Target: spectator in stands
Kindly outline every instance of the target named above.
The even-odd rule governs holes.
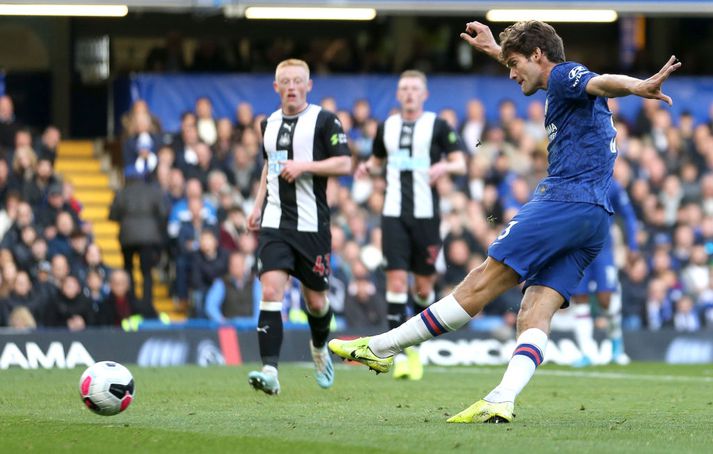
[[[673,320],[673,326],[678,331],[684,331],[691,332],[699,330],[701,327],[701,323],[693,301],[691,297],[687,295],[683,295],[676,303],[676,311]]]
[[[54,286],[58,291],[61,287],[62,283],[67,276],[69,276],[70,270],[69,263],[65,255],[56,255],[51,258],[51,267],[50,274],[48,277],[48,282]]]
[[[211,100],[206,97],[201,97],[196,100],[195,107],[195,112],[197,120],[196,126],[200,140],[210,146],[211,146],[217,141],[217,127],[216,122],[213,116],[213,109]]]
[[[10,314],[18,308],[23,307],[30,311],[30,316],[34,319],[33,313],[36,314],[40,313],[41,307],[41,302],[38,295],[33,291],[31,279],[26,271],[18,271],[12,291],[4,301],[0,303],[0,312],[5,312],[5,318],[9,325]],[[0,314],[0,320],[4,317]]]
[[[48,265],[49,270],[49,265],[48,248],[47,243],[44,237],[37,235],[30,248],[31,254],[31,259],[29,272],[34,282],[38,278],[37,274],[40,266],[45,261]]]
[[[50,258],[56,255],[63,255],[69,259],[72,251],[71,250],[70,238],[75,229],[75,225],[70,213],[66,211],[61,211],[57,216],[55,226],[55,234],[51,236],[48,242],[48,255]]]
[[[157,185],[147,182],[141,178],[131,178],[126,181],[126,186],[117,193],[110,208],[109,219],[120,223],[119,240],[122,252],[124,268],[132,280],[132,291],[135,296],[136,288],[133,281],[133,259],[138,253],[143,283],[142,301],[148,306],[152,306],[153,300],[153,282],[152,269],[158,262],[161,247],[164,242],[163,232],[166,220],[167,212],[161,191]]]
[[[327,97],[322,98],[320,102],[320,106],[325,110],[329,112],[336,113],[338,110],[337,104],[335,98],[331,96],[327,96]]]
[[[20,195],[15,191],[9,191],[9,192],[1,204],[2,210],[0,210],[0,245],[8,243],[10,241],[4,241],[6,233],[12,230],[18,215],[18,209],[20,202]],[[0,160],[0,169],[5,161]]]
[[[137,125],[135,120],[138,115],[148,115],[150,120],[150,126],[148,130],[151,134],[159,134],[162,130],[160,122],[157,117],[150,112],[149,107],[146,101],[142,99],[137,99],[132,104],[130,110],[123,115],[120,120],[122,128],[122,138],[125,138],[133,136],[137,134],[136,127]]]
[[[456,237],[449,240],[445,252],[445,260],[448,265],[445,272],[442,277],[442,284],[445,289],[454,289],[457,284],[463,280],[469,271],[468,264],[471,253],[468,243],[464,237]]]
[[[151,128],[151,118],[147,112],[137,112],[132,118],[132,125],[131,130],[133,133],[123,142],[122,151],[125,174],[136,174],[142,176],[146,176],[152,173],[158,164],[158,160],[157,153],[161,144],[161,137],[156,133],[152,133]]]
[[[195,316],[201,318],[205,317],[204,300],[208,289],[215,279],[223,275],[227,272],[228,264],[228,253],[224,250],[218,247],[218,240],[216,233],[213,229],[206,229],[200,232],[199,244],[199,248],[194,257],[191,268],[191,285],[193,305],[193,312]]]
[[[681,278],[685,291],[695,299],[704,291],[709,287],[710,268],[708,265],[708,256],[704,244],[697,244],[691,247],[691,253],[689,263],[683,268]]]
[[[220,249],[223,249],[229,252],[238,251],[240,250],[240,237],[246,234],[246,217],[242,208],[238,205],[233,205],[228,211],[226,219],[220,224],[219,241]]]
[[[97,324],[101,324],[100,316],[99,317],[103,302],[109,293],[108,279],[106,287],[102,278],[97,271],[90,271],[86,274],[86,278],[83,280],[84,284],[83,293],[92,303],[92,308]],[[79,282],[83,282],[81,278]]]
[[[476,154],[476,147],[479,145],[484,132],[486,123],[485,116],[485,109],[481,101],[476,99],[470,99],[466,106],[466,117],[461,127],[461,136],[463,139],[468,153],[472,155]]]
[[[201,183],[203,189],[206,190],[208,186],[208,175],[211,171],[216,170],[218,167],[213,158],[213,154],[211,149],[206,143],[198,142],[194,149],[197,161],[192,165],[188,164],[183,169],[184,176],[187,180],[196,179]]]
[[[156,318],[157,315],[153,305],[149,304],[144,300],[138,300],[130,290],[130,281],[129,274],[123,270],[112,270],[109,280],[110,291],[101,304],[97,318],[99,325],[108,326],[121,326],[121,322],[128,317],[135,315],[139,315],[145,318]]]
[[[19,149],[28,148],[32,149],[32,136],[30,130],[26,128],[19,128],[15,133],[14,143],[14,147],[10,151],[8,158],[8,163],[12,164],[14,160],[14,156]]]
[[[253,123],[254,117],[253,107],[250,103],[246,102],[240,102],[236,108],[236,117],[235,134],[235,138],[240,138],[245,130],[251,128]]]
[[[198,163],[196,148],[200,142],[196,126],[189,123],[182,126],[179,140],[174,141],[175,161],[175,166],[185,173],[188,166],[192,166]]]
[[[101,250],[98,244],[94,243],[91,243],[86,246],[86,250],[81,264],[78,269],[77,275],[82,282],[86,282],[87,278],[90,273],[96,273],[101,279],[102,285],[107,286],[112,269],[104,263]]]
[[[34,227],[30,225],[27,225],[21,230],[20,241],[16,242],[11,246],[11,250],[15,263],[20,270],[28,271],[32,268],[33,262],[32,245],[37,238],[37,233]]]
[[[200,217],[211,225],[217,224],[217,208],[204,197],[203,192],[203,188],[200,181],[196,179],[190,179],[186,181],[185,190],[185,196],[172,205],[168,221],[168,233],[171,238],[177,238],[178,236],[180,227],[182,222],[194,220],[189,208],[189,202],[193,199],[197,199],[201,201],[201,206]]]
[[[66,200],[64,197],[64,189],[62,184],[57,183],[49,186],[47,193],[47,201],[35,210],[35,219],[37,226],[44,230],[45,237],[50,238],[54,236],[54,227],[60,213],[64,212],[69,213],[72,218],[74,226],[78,226],[81,224],[78,214]]]
[[[38,160],[36,170],[32,179],[27,184],[23,186],[22,197],[27,202],[33,207],[39,207],[47,198],[49,188],[51,185],[60,183],[59,179],[54,173],[53,164],[47,157],[43,157]]]
[[[260,152],[261,142],[261,135],[254,129],[246,129],[243,133],[240,140],[241,143],[247,152],[251,159],[256,160],[259,167],[262,168],[262,153]]]
[[[178,235],[178,244],[179,250],[176,262],[176,292],[180,301],[187,301],[189,293],[192,271],[192,265],[201,246],[201,237],[204,230],[214,230],[216,226],[215,218],[204,218],[203,214],[204,210],[203,200],[200,198],[190,198],[188,201],[189,220],[181,222]]]
[[[1,259],[2,266],[2,270],[0,270],[0,275],[3,277],[0,280],[0,299],[6,299],[10,295],[14,288],[18,272],[17,266],[12,259],[11,254],[5,254],[9,256]]]
[[[226,175],[231,185],[235,186],[244,199],[250,197],[254,190],[255,185],[259,180],[261,169],[255,159],[252,158],[245,147],[239,143],[233,144],[232,155],[232,159],[228,165]]]
[[[224,167],[230,161],[231,157],[232,147],[234,140],[233,125],[229,118],[220,118],[217,123],[217,135],[216,142],[212,145],[213,156],[216,162],[219,166]]]
[[[37,327],[36,318],[32,314],[30,310],[24,306],[15,307],[10,314],[8,320],[8,326],[13,329],[25,331],[33,330]]]
[[[168,179],[168,186],[165,190],[164,195],[165,202],[169,212],[175,204],[185,196],[185,177],[180,169],[175,168],[170,170],[170,173]]]
[[[70,247],[70,251],[67,255],[68,261],[70,265],[70,273],[78,277],[81,283],[85,282],[86,275],[80,274],[85,267],[85,257],[89,244],[89,240],[86,234],[82,230],[76,229],[71,232],[69,239]]]
[[[228,259],[227,273],[214,279],[206,294],[205,303],[205,312],[209,319],[218,323],[225,323],[237,318],[246,317],[255,317],[256,313],[255,308],[259,304],[260,294],[255,276],[246,265],[246,256],[240,252],[232,252]]]
[[[386,303],[382,292],[376,287],[374,278],[366,267],[361,261],[356,261],[352,267],[352,275],[347,288],[344,305],[344,314],[347,325],[350,329],[374,329],[386,327]]]
[[[53,166],[56,159],[58,146],[61,140],[61,132],[56,126],[50,125],[46,127],[41,136],[35,143],[34,148],[36,150],[39,160],[48,160]]]
[[[0,156],[0,207],[4,207],[6,199],[10,189],[9,184],[9,169],[7,161]],[[0,239],[3,232],[0,229]]]
[[[2,95],[0,98],[0,149],[10,150],[14,147],[15,133],[20,127],[15,117],[14,110],[14,105],[10,96],[6,95]]]
[[[9,186],[21,193],[24,194],[27,186],[31,183],[34,177],[37,164],[37,159],[34,151],[29,147],[22,147],[15,150],[15,151],[12,163],[12,172],[9,178]]]
[[[95,322],[95,317],[91,301],[82,293],[82,288],[78,280],[75,276],[69,275],[64,278],[61,284],[61,289],[59,295],[48,304],[46,314],[45,325],[51,327],[66,327],[71,331],[81,331]]]
[[[540,101],[532,101],[528,106],[527,115],[527,119],[524,126],[525,128],[525,132],[537,142],[541,142],[546,139],[545,120],[545,109],[543,103]]]

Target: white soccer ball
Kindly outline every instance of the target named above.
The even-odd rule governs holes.
[[[134,395],[134,378],[127,368],[118,363],[110,361],[103,361],[96,363],[85,370],[79,381],[79,391],[84,404],[91,410],[99,415],[108,416],[117,414],[125,410],[132,402]]]

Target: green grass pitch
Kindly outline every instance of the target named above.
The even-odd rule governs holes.
[[[409,453],[471,452],[536,453],[566,452],[586,453],[711,452],[713,445],[713,366],[670,366],[659,364],[636,364],[626,367],[602,367],[580,370],[543,365],[518,400],[514,424],[488,425],[447,425],[445,420],[485,394],[498,382],[504,367],[428,368],[421,382],[394,381],[390,376],[376,376],[362,367],[338,365],[335,387],[327,391],[317,388],[308,365],[285,364],[280,367],[281,395],[273,397],[249,389],[246,376],[251,366],[233,367],[144,369],[129,365],[136,380],[137,398],[125,413],[111,417],[98,417],[82,406],[77,387],[82,370],[0,370],[0,452],[154,452],[325,453],[380,452]]]

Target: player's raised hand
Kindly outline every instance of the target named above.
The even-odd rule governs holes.
[[[661,70],[649,78],[644,80],[635,87],[634,94],[643,97],[653,99],[658,99],[663,101],[672,106],[672,99],[663,93],[661,88],[665,80],[676,70],[681,67],[681,63],[676,57],[672,55],[665,65],[661,69]]]
[[[466,24],[466,31],[459,36],[467,42],[478,51],[485,53],[495,58],[499,55],[500,48],[495,40],[489,27],[477,21],[473,21]]]
[[[304,162],[302,162],[291,160],[279,161],[282,168],[280,175],[283,178],[289,183],[293,183],[305,170]]]

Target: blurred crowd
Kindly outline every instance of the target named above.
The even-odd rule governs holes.
[[[51,170],[59,134],[51,127],[33,142],[29,133],[18,126],[0,110],[0,136],[5,156],[0,161],[0,250],[3,270],[0,286],[0,325],[17,324],[18,309],[40,326],[115,324],[128,315],[155,316],[151,298],[151,268],[158,267],[163,280],[170,284],[175,306],[193,316],[218,322],[255,320],[261,290],[255,274],[256,235],[246,230],[245,218],[252,208],[263,164],[260,123],[269,112],[256,113],[247,102],[236,106],[234,118],[215,118],[209,98],[198,98],[192,111],[182,113],[180,131],[164,131],[145,102],[138,100],[122,119],[123,170],[125,182],[111,207],[110,217],[122,225],[120,241],[128,270],[110,270],[101,262],[101,251],[92,241],[91,226],[81,221],[81,206],[72,196],[72,188]],[[661,103],[646,100],[633,122],[619,116],[616,100],[611,100],[619,153],[614,176],[626,188],[638,217],[637,252],[628,251],[622,228],[614,226],[625,330],[672,328],[692,332],[713,325],[713,172],[713,120],[698,125],[687,112],[674,119]],[[512,101],[501,101],[496,115],[488,115],[479,99],[467,100],[464,119],[447,109],[438,113],[462,134],[469,155],[467,175],[458,178],[442,177],[436,184],[441,198],[443,249],[437,264],[439,295],[444,295],[487,256],[487,247],[530,196],[536,184],[547,172],[547,141],[544,126],[544,104],[531,101],[523,118]],[[332,178],[327,190],[332,213],[332,240],[330,302],[340,321],[350,328],[385,328],[384,274],[382,270],[380,215],[384,198],[384,179]],[[369,157],[378,122],[365,99],[348,106],[337,106],[333,98],[320,99],[321,107],[335,112],[344,126],[355,162]],[[515,288],[491,304],[471,323],[474,330],[513,327],[521,296]],[[300,322],[301,298],[294,282],[289,283],[285,319]],[[144,298],[136,299],[131,277],[134,254],[140,256]]]

